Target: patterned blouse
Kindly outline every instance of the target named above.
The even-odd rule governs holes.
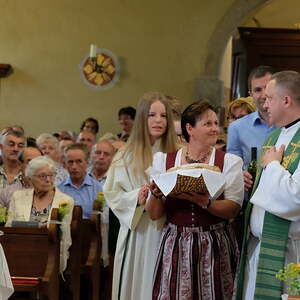
[[[34,205],[32,206],[31,211],[30,217],[30,221],[38,222],[40,226],[41,224],[42,226],[47,224],[49,214],[51,210],[52,203],[53,202],[49,203],[48,207],[40,211],[37,210]]]

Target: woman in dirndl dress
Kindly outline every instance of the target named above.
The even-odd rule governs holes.
[[[190,163],[201,163],[218,166],[224,176],[225,183],[224,187],[214,199],[210,198],[208,193],[202,194],[190,192],[165,197],[154,183],[151,184],[151,195],[145,206],[150,216],[154,220],[165,215],[167,220],[163,230],[155,269],[152,299],[185,300],[195,299],[210,300],[228,300],[234,298],[236,273],[239,260],[239,252],[235,232],[233,227],[232,220],[238,213],[242,205],[244,189],[242,170],[242,160],[237,156],[214,149],[219,132],[219,125],[217,116],[212,106],[206,101],[198,101],[188,106],[183,113],[181,121],[182,132],[187,144],[177,152],[165,154],[160,152],[154,155],[153,168],[165,173],[167,169]]]

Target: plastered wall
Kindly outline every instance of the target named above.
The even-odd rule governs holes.
[[[184,1],[178,0],[138,0],[112,0],[108,1],[96,0],[53,0],[49,1],[33,0],[0,0],[0,63],[10,63],[14,68],[14,74],[0,81],[0,127],[16,123],[24,126],[28,135],[35,136],[42,132],[54,132],[61,129],[78,130],[82,120],[89,116],[97,118],[101,124],[101,133],[109,131],[118,132],[116,113],[120,107],[130,105],[135,106],[139,98],[145,91],[158,90],[179,97],[185,105],[195,99],[197,89],[195,85],[199,76],[203,73],[204,64],[207,53],[207,43],[216,25],[232,4],[233,0],[222,1],[216,0],[205,1],[195,0]],[[120,82],[111,89],[99,92],[85,85],[80,77],[79,66],[84,56],[88,54],[90,43],[109,49],[120,59],[122,70]]]
[[[271,0],[257,9],[257,10],[250,15],[248,17],[242,25],[246,27],[256,27],[258,26],[266,28],[286,28],[295,29],[300,28],[300,17],[299,13],[300,5],[300,1],[296,0]],[[252,20],[254,16],[255,20]]]

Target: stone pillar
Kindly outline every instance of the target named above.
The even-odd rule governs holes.
[[[224,86],[223,81],[222,81],[218,79],[214,79],[205,77],[200,77],[202,78],[197,79],[195,89],[196,99],[206,99],[210,101],[214,106],[223,106],[224,104]]]

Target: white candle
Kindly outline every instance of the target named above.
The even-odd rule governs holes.
[[[96,45],[92,44],[91,43],[90,49],[90,53],[89,57],[96,57],[96,47],[97,49]]]

